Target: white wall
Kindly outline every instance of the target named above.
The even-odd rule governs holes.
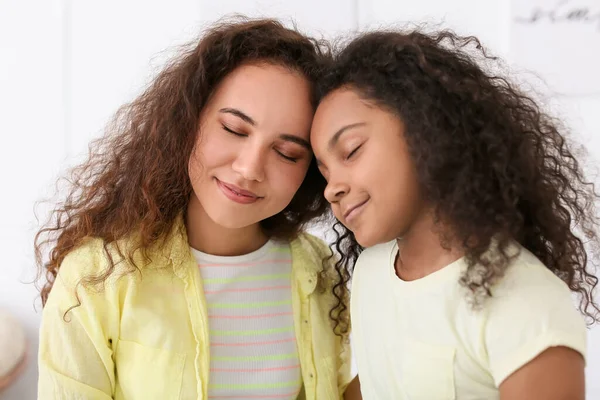
[[[99,135],[107,120],[120,104],[136,95],[170,53],[168,48],[196,36],[203,24],[231,12],[295,19],[300,28],[312,33],[319,32],[329,37],[359,28],[420,21],[439,22],[464,34],[475,34],[496,53],[518,64],[514,51],[515,31],[510,21],[513,9],[509,0],[418,0],[347,0],[261,1],[233,0],[161,0],[0,0],[0,137],[3,141],[0,151],[0,168],[4,195],[0,200],[5,217],[0,225],[0,249],[4,258],[0,273],[0,306],[12,311],[23,323],[31,344],[30,364],[26,374],[0,397],[5,400],[35,399],[36,373],[35,358],[40,311],[33,308],[37,293],[33,285],[24,283],[33,277],[32,237],[36,223],[33,214],[33,204],[49,191],[58,172],[86,150],[90,139]],[[600,92],[596,94],[555,98],[552,103],[596,157],[600,157]],[[587,372],[588,399],[600,398],[600,327],[590,331],[590,354]],[[596,49],[589,50],[600,54],[600,30],[596,30]],[[586,2],[600,11],[600,0],[590,0]],[[539,51],[540,47],[532,44],[531,52]],[[600,56],[594,59],[600,71]]]

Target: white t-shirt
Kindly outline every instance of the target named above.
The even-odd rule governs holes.
[[[399,249],[395,241],[365,249],[357,261],[352,284],[351,311],[354,345],[363,398],[370,400],[464,400],[499,399],[498,387],[504,379],[548,348],[561,345],[571,348],[585,356],[587,334],[584,320],[575,307],[568,287],[529,252],[522,247],[520,254],[507,270],[505,275],[492,289],[493,296],[484,300],[483,307],[477,311],[470,305],[465,288],[459,284],[459,278],[467,264],[461,259],[432,274],[414,281],[402,281],[395,273],[394,262]]]

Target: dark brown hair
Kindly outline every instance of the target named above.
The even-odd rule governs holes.
[[[315,83],[328,54],[322,43],[270,19],[254,20],[239,17],[234,20],[222,21],[209,28],[200,40],[186,46],[179,56],[174,58],[141,95],[132,102],[121,107],[108,127],[105,136],[91,145],[88,160],[71,171],[67,197],[52,211],[49,221],[37,234],[35,240],[36,258],[45,281],[41,290],[42,303],[45,304],[62,262],[66,255],[90,237],[101,238],[106,246],[135,233],[138,239],[125,256],[132,260],[134,251],[143,251],[156,244],[171,231],[179,215],[185,213],[192,190],[188,174],[188,161],[197,137],[200,113],[213,91],[225,76],[241,65],[252,63],[268,63],[290,68]],[[325,184],[313,160],[304,181],[291,202],[282,212],[263,221],[261,226],[269,236],[291,240],[310,219],[325,213],[327,204],[322,195]],[[115,269],[112,260],[110,267],[100,276],[86,278],[82,283],[95,284],[103,282]],[[314,90],[312,102],[317,106]]]
[[[393,113],[404,122],[406,140],[416,166],[422,192],[427,202],[434,207],[436,220],[449,228],[450,232],[440,232],[441,244],[458,243],[466,255],[468,267],[460,282],[475,295],[476,304],[491,294],[492,285],[501,277],[512,259],[507,247],[514,239],[535,255],[573,291],[581,296],[580,310],[594,322],[599,310],[591,295],[598,281],[592,269],[599,247],[597,216],[594,203],[598,198],[593,184],[587,181],[561,124],[542,110],[533,99],[508,80],[486,70],[499,65],[496,59],[488,54],[475,37],[461,37],[449,31],[426,34],[418,30],[408,31],[383,31],[361,34],[336,54],[333,67],[322,79],[319,91],[321,97],[341,87],[354,89],[363,98]],[[330,315],[340,323],[347,321],[347,283],[361,249],[351,232],[338,221],[335,225],[337,238],[333,246],[342,257],[336,265],[338,283],[333,288],[338,301]],[[489,253],[491,243],[497,243],[496,253]]]

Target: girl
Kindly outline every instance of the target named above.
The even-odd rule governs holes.
[[[558,122],[541,111],[534,101],[505,79],[486,72],[473,60],[477,50],[488,58],[475,38],[461,38],[447,31],[429,35],[417,32],[371,32],[357,38],[338,54],[333,67],[323,80],[321,100],[312,127],[311,140],[320,170],[328,182],[325,193],[339,222],[335,246],[343,257],[336,265],[340,279],[334,290],[338,299],[344,296],[351,266],[363,247],[367,247],[356,262],[352,286],[351,315],[356,356],[363,396],[367,399],[461,399],[584,399],[585,323],[572,304],[571,291],[582,296],[581,311],[593,321],[599,315],[591,293],[597,282],[587,258],[598,253],[593,186],[587,183]],[[341,301],[335,311],[339,314],[346,312]]]
[[[41,230],[35,242],[39,260],[47,248],[48,259],[43,266],[47,280],[41,292],[44,306],[39,352],[39,399],[199,399],[216,398],[339,399],[349,379],[349,357],[345,337],[333,333],[328,314],[332,297],[326,293],[328,249],[319,240],[301,231],[304,225],[327,209],[322,194],[324,184],[315,165],[308,140],[315,104],[313,84],[326,58],[318,43],[269,19],[221,24],[210,29],[202,40],[170,64],[141,96],[119,111],[108,133],[86,163],[75,170],[72,189],[66,199],[52,214],[52,224]]]

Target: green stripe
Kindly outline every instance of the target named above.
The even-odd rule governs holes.
[[[211,330],[209,335],[216,336],[246,336],[266,334],[270,334],[288,332],[294,330],[294,326],[289,326],[291,327],[275,328],[259,330],[237,330],[233,331],[229,330]]]
[[[286,300],[267,302],[259,302],[237,303],[213,303],[208,305],[208,308],[212,308],[223,309],[223,308],[230,309],[238,309],[257,308],[283,305],[287,304],[291,304],[291,299]]]
[[[239,356],[235,357],[219,356],[211,357],[211,360],[216,361],[265,361],[280,360],[297,359],[297,353],[292,353],[290,354],[271,355],[257,356]]]
[[[286,274],[277,274],[263,275],[242,277],[232,278],[215,278],[203,279],[204,283],[230,283],[237,282],[269,280],[273,280],[286,278],[290,279],[290,273]]]
[[[213,389],[252,389],[275,388],[280,388],[297,386],[302,384],[302,380],[292,381],[275,383],[253,384],[209,384],[209,387]]]

